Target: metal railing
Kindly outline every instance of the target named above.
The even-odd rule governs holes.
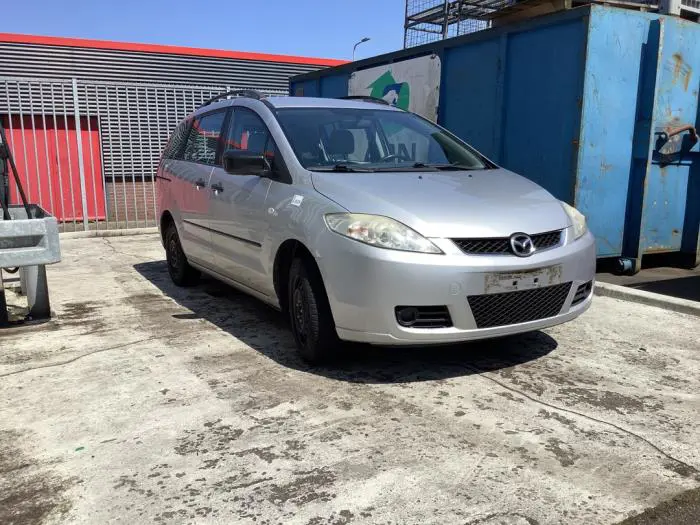
[[[92,230],[154,226],[156,222],[155,172],[164,145],[180,120],[211,97],[239,86],[100,82],[74,79],[49,79],[0,76],[0,121],[5,129],[29,200],[47,210],[58,219],[61,231]],[[10,184],[11,202],[20,202],[16,185]]]

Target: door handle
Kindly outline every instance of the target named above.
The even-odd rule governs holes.
[[[195,186],[199,189],[205,187],[206,187],[206,183],[203,178],[202,180],[201,178],[195,182]]]
[[[211,189],[216,193],[223,192],[224,190],[223,186],[220,184],[216,183],[216,184],[211,185]]]

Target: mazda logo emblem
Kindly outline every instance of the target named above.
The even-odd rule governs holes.
[[[516,233],[510,236],[510,246],[512,251],[516,256],[523,257],[527,257],[533,254],[535,250],[534,244],[530,236],[524,233]]]

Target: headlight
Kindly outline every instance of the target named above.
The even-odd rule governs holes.
[[[325,214],[326,224],[332,231],[355,240],[371,245],[388,249],[425,253],[439,254],[443,252],[429,240],[403,224],[388,217],[364,214],[341,213]]]
[[[577,239],[584,235],[587,231],[587,227],[586,220],[585,216],[576,209],[565,202],[561,201],[562,206],[571,220],[574,230],[574,239]]]

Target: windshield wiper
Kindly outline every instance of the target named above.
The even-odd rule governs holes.
[[[353,166],[346,164],[337,164],[333,166],[313,166],[306,169],[313,171],[343,172],[372,172],[376,171],[375,169],[365,168],[357,166]]]

